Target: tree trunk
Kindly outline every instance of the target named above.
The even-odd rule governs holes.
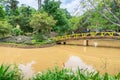
[[[42,9],[41,8],[41,4],[42,0],[38,0],[38,10]]]

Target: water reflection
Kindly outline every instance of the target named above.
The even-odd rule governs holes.
[[[84,54],[85,53],[87,52],[87,47],[83,47]]]
[[[21,64],[19,64],[18,67],[22,72],[25,80],[27,80],[33,77],[34,73],[34,70],[32,69],[32,65],[35,64],[35,61],[32,61],[32,62],[25,64],[27,65]]]
[[[98,46],[98,42],[94,42],[94,46],[97,47]]]
[[[71,56],[65,64],[65,68],[70,68],[74,71],[75,71],[79,68],[78,67],[82,70],[88,70],[88,72],[95,72],[94,68],[92,66],[88,65],[79,58],[81,57],[75,56]]]

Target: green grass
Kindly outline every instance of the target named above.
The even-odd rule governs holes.
[[[33,78],[28,80],[120,80],[120,73],[116,75],[113,76],[108,74],[109,73],[105,73],[104,75],[102,75],[98,72],[87,72],[89,71],[85,70],[84,71],[79,69],[78,67],[78,70],[75,72],[74,72],[70,69],[60,69],[57,67],[55,67],[55,68],[51,70],[49,69],[42,73],[39,73],[35,74]],[[21,72],[15,65],[14,67],[9,65],[1,65],[0,68],[0,80],[23,80],[23,75],[22,77]]]
[[[48,40],[40,42],[37,42],[33,40],[31,44],[19,43],[14,43],[4,42],[0,42],[0,45],[7,46],[8,46],[12,47],[10,46],[15,47],[24,47],[22,48],[27,47],[31,47],[29,46],[36,47],[42,47],[42,46],[55,44],[55,42],[53,41]]]
[[[9,65],[4,65],[4,64],[0,66],[0,80],[22,80],[23,79],[19,69],[15,66],[13,66],[13,67]]]
[[[41,74],[37,74],[35,78],[32,79],[35,80],[120,80],[120,73],[114,76],[112,76],[107,73],[106,73],[103,75],[102,75],[98,72],[94,73],[96,72],[91,72],[90,74],[87,70],[83,71],[82,71],[78,68],[77,72],[73,72],[72,70],[64,69],[58,70],[60,69],[56,68],[52,70],[47,70],[47,71]]]

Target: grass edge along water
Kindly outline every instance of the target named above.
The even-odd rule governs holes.
[[[112,76],[114,75],[108,75],[110,74],[106,73],[103,75],[102,75],[98,72],[88,72],[87,69],[83,71],[84,70],[80,70],[78,67],[78,70],[75,72],[74,72],[70,69],[66,69],[64,68],[60,69],[57,67],[56,67],[52,69],[48,69],[44,72],[33,74],[35,75],[31,78],[33,79],[27,79],[30,80],[120,80],[120,73],[117,73],[119,74]],[[0,80],[24,80],[22,73],[20,69],[18,69],[17,65],[8,65],[2,64],[0,67]]]

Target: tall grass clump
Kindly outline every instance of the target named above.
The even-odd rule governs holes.
[[[0,80],[22,80],[22,76],[20,70],[16,67],[18,66],[13,66],[2,64],[0,67]]]
[[[35,74],[33,78],[29,79],[23,79],[23,77],[21,73],[21,69],[20,71],[15,65],[14,67],[9,65],[1,65],[0,68],[0,80],[120,80],[120,73],[114,76],[110,75],[107,73],[106,73],[103,75],[102,75],[98,72],[88,72],[87,68],[86,70],[82,70],[78,68],[79,69],[75,72],[70,69],[66,69],[64,68],[60,69],[57,67],[56,67],[53,69],[49,69],[44,72]]]
[[[56,66],[55,68],[51,70],[49,69],[44,72],[45,73],[40,73],[36,74],[36,76],[32,79],[35,80],[75,80],[74,77],[75,79],[74,75],[74,72],[72,70],[64,69],[58,69]]]
[[[73,70],[65,69],[61,69],[55,68],[51,70],[49,69],[45,72],[36,74],[36,76],[32,79],[35,80],[120,80],[120,72],[118,75],[112,76],[107,73],[106,73],[103,75],[102,75],[98,72],[87,72],[89,71],[85,70],[84,71],[79,69],[78,67],[78,70],[75,72],[71,71]]]

